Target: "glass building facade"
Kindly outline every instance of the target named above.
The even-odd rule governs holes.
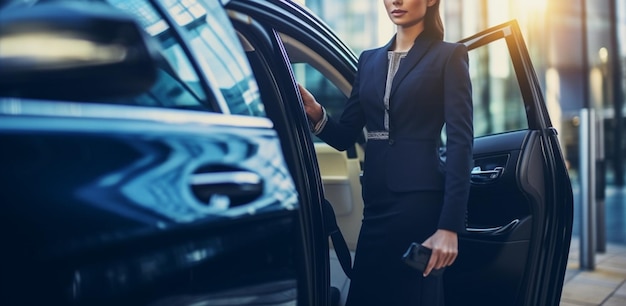
[[[553,124],[559,132],[562,148],[574,178],[579,164],[579,116],[581,108],[594,108],[597,115],[597,157],[600,164],[601,176],[618,185],[624,185],[624,159],[626,155],[624,129],[624,91],[626,84],[625,70],[626,62],[626,0],[441,0],[441,12],[445,27],[445,40],[456,41],[487,28],[513,19],[517,20],[520,25],[538,77],[540,81]],[[318,15],[358,54],[365,49],[377,47],[386,44],[394,33],[395,28],[388,18],[382,0],[298,0]],[[477,136],[483,133],[507,129],[506,125],[517,125],[522,118],[515,115],[518,109],[495,109],[487,105],[481,105],[481,96],[488,95],[506,100],[515,85],[515,77],[508,68],[506,55],[494,51],[487,54],[480,54],[470,58],[471,73],[490,73],[489,83],[474,89],[476,125]]]

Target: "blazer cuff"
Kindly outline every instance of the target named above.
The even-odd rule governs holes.
[[[314,123],[313,125],[311,121],[311,130],[314,135],[318,135],[323,130],[326,125],[328,121],[328,116],[326,111],[324,107],[322,107],[322,113],[323,111],[322,119],[315,124]]]

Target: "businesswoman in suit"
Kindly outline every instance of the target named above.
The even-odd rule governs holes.
[[[313,126],[313,132],[335,149],[344,150],[353,144],[366,127],[368,139],[365,156],[362,194],[364,201],[364,214],[356,251],[353,272],[347,304],[351,306],[370,305],[443,305],[443,278],[431,272],[452,265],[458,254],[458,233],[465,230],[465,215],[469,191],[473,138],[471,86],[468,68],[468,55],[465,45],[443,42],[443,27],[439,13],[439,0],[382,0],[390,18],[398,30],[388,44],[380,48],[364,51],[359,58],[358,71],[345,109],[339,121],[330,118],[308,90],[300,86],[306,112]],[[411,242],[418,242],[434,250],[429,263],[423,274],[404,264],[400,258]],[[444,123],[447,137],[446,163],[441,161],[438,150]]]

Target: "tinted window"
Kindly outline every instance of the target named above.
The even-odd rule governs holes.
[[[74,0],[74,2],[92,3],[97,2],[105,3],[133,15],[160,47],[159,52],[158,79],[150,90],[137,96],[93,101],[89,102],[124,104],[159,107],[178,108],[222,112],[230,114],[265,116],[264,106],[261,102],[258,87],[237,37],[224,10],[218,0],[165,0],[159,1],[180,30],[180,36],[160,14],[157,9],[147,0],[108,0],[84,1]],[[34,2],[24,0],[16,3],[29,6]],[[204,79],[208,80],[210,93],[202,84]],[[185,40],[192,50],[188,52],[180,37]],[[190,53],[198,59],[191,60]]]
[[[160,62],[159,77],[155,85],[147,92],[136,97],[119,99],[118,103],[130,104],[146,106],[153,106],[210,110],[207,96],[201,88],[199,79],[175,35],[168,25],[148,2],[143,0],[108,0],[109,3],[125,11],[135,15],[140,23],[144,26],[146,32],[157,40],[161,47],[162,62]]]
[[[265,111],[260,99],[259,90],[242,47],[229,20],[218,1],[168,0],[169,10],[178,24],[186,29],[188,37],[195,52],[199,59],[199,63],[208,78],[218,87],[225,99],[226,105],[222,106],[225,112],[244,115],[265,116]]]
[[[293,63],[292,66],[297,80],[311,92],[315,96],[317,101],[322,104],[330,116],[334,118],[340,118],[343,112],[347,98],[337,87],[337,86],[328,79],[320,72],[307,63]],[[314,142],[322,142],[320,139],[314,136]]]
[[[526,113],[519,86],[511,60],[506,42],[502,39],[469,52],[470,62],[470,73],[473,90],[474,112],[474,133],[476,137],[524,129],[528,128]]]
[[[326,110],[332,117],[336,118],[340,117],[344,109],[347,97],[328,79],[320,72],[307,63],[293,63],[292,66],[297,79],[307,88],[326,109]]]

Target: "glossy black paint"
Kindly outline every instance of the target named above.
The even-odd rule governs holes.
[[[108,86],[95,86],[89,96],[74,96],[75,103],[57,99],[65,97],[42,91],[39,101],[21,91],[9,98],[0,93],[0,167],[4,170],[0,175],[1,192],[0,239],[7,244],[0,257],[0,304],[17,305],[160,305],[219,302],[225,305],[268,303],[288,303],[318,295],[310,290],[314,280],[306,280],[305,248],[300,199],[273,123],[266,118],[222,114],[247,111],[241,104],[252,99],[235,95],[246,90],[222,90],[210,79],[200,78],[198,86],[176,78],[178,65],[165,69],[168,78],[162,79],[145,95],[158,95],[164,105],[132,106],[147,100],[127,92],[115,92],[115,100],[108,89],[125,82],[126,75],[105,78]],[[178,34],[159,32],[157,37],[142,36],[146,45],[179,43],[189,29],[170,25]],[[49,73],[60,77],[56,89],[71,96],[75,83],[60,69]],[[195,102],[192,98],[198,99],[216,112],[175,110],[177,99],[184,103]],[[168,59],[146,57],[142,63],[150,66],[135,72],[147,77]],[[185,42],[181,56],[186,56],[192,67],[200,68],[190,42]],[[170,14],[167,7],[139,0],[132,3],[141,6]],[[97,69],[84,71],[85,81],[106,77]],[[84,10],[94,9],[97,16],[98,4],[81,2]],[[226,22],[219,35],[235,34]],[[47,17],[44,9],[41,22],[54,24],[56,19]],[[216,16],[226,19],[224,11],[211,11],[209,18]],[[302,190],[306,176],[300,175],[298,188]],[[24,1],[10,9],[29,8]],[[228,62],[233,69],[246,63]],[[211,0],[206,2],[209,8],[220,4]],[[52,3],[48,7],[71,5]],[[192,95],[179,95],[188,89]],[[89,22],[88,14],[80,22]],[[226,37],[236,43],[236,36]],[[243,66],[236,71],[246,72]]]
[[[289,272],[295,263],[290,257],[295,231],[298,204],[294,187],[288,173],[276,166],[283,160],[273,131],[234,126],[176,125],[138,120],[122,122],[95,118],[65,118],[5,116],[0,124],[0,140],[5,149],[0,152],[0,166],[5,171],[0,180],[4,190],[1,194],[3,239],[10,247],[2,255],[4,292],[13,297],[34,298],[33,302],[48,301],[83,303],[106,303],[126,297],[144,299],[168,296],[183,288],[206,287],[198,292],[213,292],[250,279],[281,279],[277,275],[287,273],[284,277],[294,280],[297,276]],[[206,169],[209,165],[249,170],[261,176],[264,182],[279,182],[278,186],[268,183],[262,196],[246,203],[224,207],[221,203],[201,202],[193,196],[190,179],[197,169]],[[139,288],[158,288],[163,282],[176,284],[152,292],[136,293]],[[239,259],[238,264],[221,266],[220,262]],[[224,273],[218,280],[213,273]],[[41,294],[28,295],[31,290]]]

